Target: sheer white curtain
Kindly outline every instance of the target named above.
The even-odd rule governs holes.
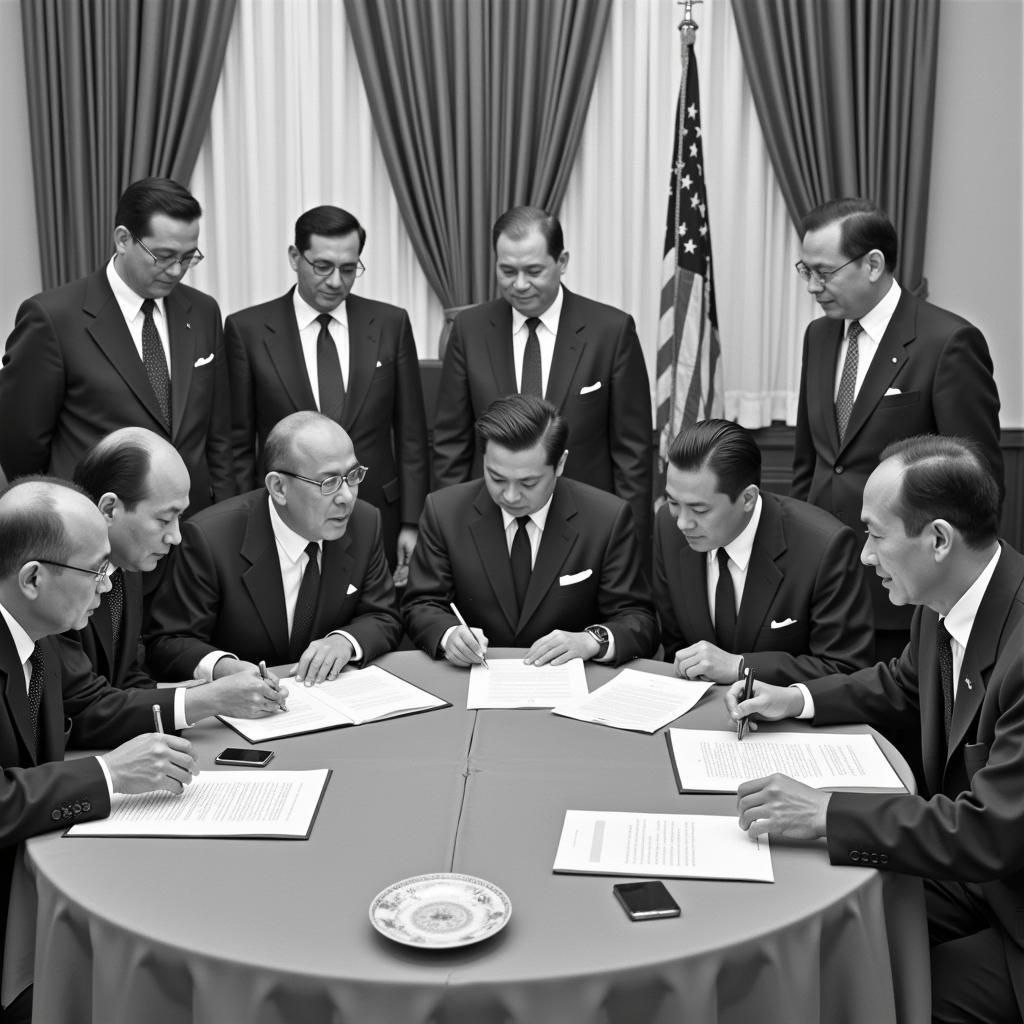
[[[368,271],[356,282],[356,292],[407,308],[421,357],[435,354],[442,318],[440,305],[421,270],[403,225],[377,140],[341,0],[240,0],[206,139],[190,187],[205,208],[200,245],[208,259],[191,273],[192,283],[217,297],[224,314],[281,295],[295,280],[286,257],[298,214],[324,202],[344,207],[356,215],[369,232],[363,259]]]
[[[725,416],[754,429],[776,419],[794,422],[803,329],[817,310],[793,268],[799,244],[772,169],[745,75],[729,0],[706,0],[694,13],[699,25],[695,47],[700,78],[704,146],[717,301],[724,364]],[[658,0],[616,0],[580,149],[561,214],[571,255],[567,284],[580,292],[624,308],[634,315],[653,377],[659,308],[660,274],[676,96],[680,78],[679,5]]]
[[[421,358],[436,355],[443,314],[412,251],[384,167],[341,3],[336,0],[240,0],[208,134],[191,185],[206,210],[201,245],[210,257],[193,274],[195,285],[216,295],[225,314],[282,293],[294,280],[285,256],[297,214],[316,203],[334,203],[353,211],[367,227],[366,272],[356,290],[409,309]],[[729,0],[706,0],[698,12],[697,54],[700,72],[706,167],[728,415],[751,428],[794,417],[802,332],[816,310],[793,269],[799,248],[772,170],[745,76]],[[560,214],[571,256],[566,282],[570,288],[626,309],[635,316],[650,368],[654,363],[669,160],[680,69],[678,25],[681,7],[665,0],[615,0],[580,151]]]

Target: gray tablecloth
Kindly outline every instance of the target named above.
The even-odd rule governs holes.
[[[410,651],[382,658],[381,665],[453,701],[454,707],[382,723],[277,741],[274,769],[329,767],[335,770],[309,841],[77,839],[48,835],[29,842],[29,862],[37,877],[36,1020],[52,1024],[186,1024],[349,1024],[511,1024],[679,1023],[922,1022],[929,1020],[927,942],[919,880],[829,864],[823,844],[771,844],[776,884],[673,880],[666,883],[682,908],[682,918],[632,924],[611,895],[612,877],[556,875],[551,869],[566,808],[734,814],[735,796],[678,795],[663,735],[645,736],[559,718],[544,711],[465,711],[467,675]],[[514,907],[509,925],[495,938],[460,951],[430,952],[395,945],[373,931],[366,912],[375,893],[403,877],[447,869],[483,876],[506,890]],[[237,736],[216,722],[189,731],[205,769]],[[677,726],[728,727],[718,687]],[[591,665],[587,676],[592,688],[613,673]]]

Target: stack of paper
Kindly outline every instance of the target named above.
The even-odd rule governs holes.
[[[577,699],[587,694],[585,670],[581,659],[573,659],[561,665],[528,666],[519,658],[506,659],[488,659],[488,666],[474,665],[471,669],[467,700],[467,709],[500,708],[506,709],[551,708],[566,701]]]

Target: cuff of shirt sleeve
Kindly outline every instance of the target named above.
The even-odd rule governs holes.
[[[443,634],[440,641],[440,649],[442,656],[446,651],[447,644],[451,635],[459,626],[455,625],[448,628]]]
[[[179,731],[193,724],[187,720],[185,706],[186,694],[189,687],[183,686],[176,689],[174,693],[174,702],[173,713],[175,730]]]
[[[214,651],[205,656],[199,663],[194,672],[194,678],[207,682],[212,682],[214,677],[213,674],[216,664],[223,658],[236,658],[236,656],[228,652],[220,651]]]
[[[104,777],[109,797],[112,800],[114,794],[111,775],[107,766],[102,756],[97,756],[96,759],[98,762]]]
[[[327,635],[339,635],[346,639],[351,645],[353,649],[353,656],[351,661],[360,663],[363,659],[363,651],[356,638],[346,631],[342,630],[333,630]]]
[[[804,700],[804,707],[800,714],[796,718],[804,720],[814,718],[814,702],[810,692],[806,685],[802,683],[795,683],[790,685],[797,689],[802,693]]]
[[[600,663],[605,663],[612,662],[615,657],[615,639],[613,631],[609,629],[608,631],[609,637],[609,645],[604,657],[591,659],[595,662]]]

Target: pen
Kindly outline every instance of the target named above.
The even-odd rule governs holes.
[[[258,666],[260,677],[264,680],[268,680],[269,678],[265,660],[261,660]],[[287,708],[286,704],[279,703],[279,709],[286,712]]]
[[[753,696],[753,672],[752,668],[748,667],[744,671],[744,685],[742,701],[747,701]],[[745,717],[737,723],[737,737],[738,741],[743,739],[747,724],[747,718]]]
[[[451,602],[450,606],[455,615],[458,619],[462,626],[464,626],[476,640],[476,638],[465,619],[453,602]],[[482,646],[477,642],[478,651],[483,667],[489,668]]]
[[[159,704],[153,704],[152,709],[155,732],[158,733],[163,733],[164,731],[162,723],[161,709]]]

